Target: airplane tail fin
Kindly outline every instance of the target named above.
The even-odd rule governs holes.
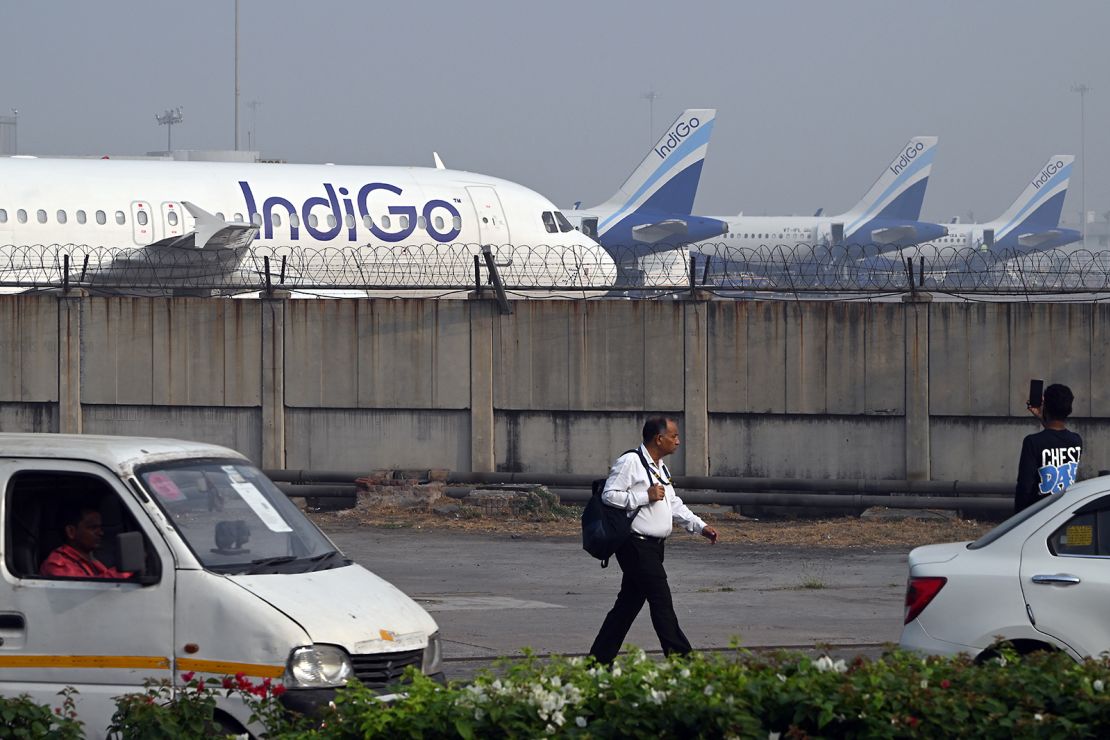
[[[632,212],[645,208],[680,215],[691,215],[709,140],[714,126],[716,109],[688,109],[676,119],[614,195],[596,209],[611,211],[599,228],[605,228],[605,221],[615,222]]]
[[[915,221],[919,219],[938,140],[936,136],[919,136],[911,139],[902,148],[865,195],[846,215],[852,217],[845,220],[852,222],[846,227],[846,233],[851,233],[855,227],[869,220],[879,218]]]
[[[1047,230],[1056,228],[1059,224],[1063,206],[1075,157],[1071,155],[1053,155],[1040,169],[1021,194],[996,221],[995,237],[1000,237],[1018,227],[1023,230]]]

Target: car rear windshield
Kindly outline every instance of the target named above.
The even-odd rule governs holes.
[[[1010,517],[977,540],[969,544],[966,548],[973,550],[982,548],[992,543],[1029,518],[1060,499],[1064,495],[1063,491],[1047,496],[1045,496],[1026,508]]]
[[[183,462],[143,467],[138,473],[143,486],[159,504],[181,536],[205,568],[222,573],[248,573],[301,572],[339,567],[348,563],[334,546],[268,478],[255,467],[241,460],[191,460]]]

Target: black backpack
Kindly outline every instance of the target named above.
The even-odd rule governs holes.
[[[631,524],[636,515],[628,516],[628,510],[608,505],[603,502],[602,495],[607,478],[593,480],[591,498],[585,507],[581,519],[583,549],[601,561],[601,567],[606,569],[610,558],[624,543],[631,531]],[[651,479],[651,470],[639,449],[634,449],[622,454],[636,452],[648,473],[649,482]]]

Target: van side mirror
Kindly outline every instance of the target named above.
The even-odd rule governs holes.
[[[120,533],[117,537],[117,542],[119,550],[119,570],[134,573],[133,581],[146,585],[156,582],[157,578],[145,575],[146,563],[146,557],[143,534],[138,531]]]

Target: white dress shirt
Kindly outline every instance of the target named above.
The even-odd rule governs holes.
[[[672,485],[669,471],[662,462],[656,463],[642,444],[639,449],[651,470],[651,479],[636,453],[631,451],[619,457],[614,463],[609,474],[602,497],[603,502],[612,506],[628,510],[630,517],[639,506],[631,526],[633,532],[652,537],[665,538],[671,534],[673,520],[678,519],[690,533],[700,533],[705,526],[705,522],[692,512],[677,495]],[[655,483],[665,486],[665,499],[652,503],[648,499],[648,488]]]

